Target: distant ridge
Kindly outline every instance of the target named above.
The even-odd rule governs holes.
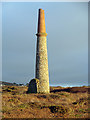
[[[13,86],[22,86],[23,84],[10,83],[8,82],[0,81],[0,86],[6,85]]]

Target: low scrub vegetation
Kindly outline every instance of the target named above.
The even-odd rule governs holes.
[[[2,112],[3,118],[88,118],[88,113],[90,113],[90,111],[88,107],[88,102],[90,102],[90,98],[87,96],[89,95],[88,91],[89,87],[86,86],[82,87],[67,88],[61,87],[52,87],[50,88],[51,92],[48,94],[37,94],[31,93],[33,94],[27,94],[26,90],[27,92],[28,87],[24,86],[3,86],[2,89]]]

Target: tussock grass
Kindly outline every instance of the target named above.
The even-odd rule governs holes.
[[[4,119],[6,117],[17,118],[17,116],[20,118],[29,118],[56,118],[56,117],[60,118],[64,117],[65,118],[86,118],[88,117],[88,113],[90,113],[90,111],[88,107],[88,103],[90,102],[90,98],[88,96],[89,93],[86,90],[86,92],[82,92],[81,94],[81,90],[85,89],[83,90],[85,91],[86,87],[82,87],[84,88],[80,88],[81,89],[80,92],[75,92],[75,90],[75,87],[74,89],[71,89],[72,90],[74,91],[74,93],[68,92],[68,91],[66,92],[67,89],[62,87],[51,87],[51,93],[49,94],[27,94],[26,92],[28,88],[29,87],[9,86],[4,86],[2,89],[3,92],[2,97],[2,111]],[[79,91],[79,88],[77,88],[76,89],[77,90]],[[69,87],[69,91],[70,89]]]

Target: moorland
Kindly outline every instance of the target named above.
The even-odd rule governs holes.
[[[89,88],[88,86],[76,87],[63,87],[59,86],[55,87],[50,87],[50,94],[36,94],[30,93],[32,94],[27,94],[27,91],[28,87],[26,86],[10,86],[6,85],[2,87],[2,117],[5,118],[89,118],[89,116],[88,116],[90,112],[89,108],[89,104],[88,106],[90,100],[89,96],[90,92],[89,93]]]

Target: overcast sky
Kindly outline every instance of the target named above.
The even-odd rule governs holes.
[[[49,73],[50,85],[71,86],[84,85],[88,85],[88,3],[79,2],[75,3],[65,2],[64,3],[60,2],[40,3],[41,2],[35,3],[37,2],[31,3],[33,2],[25,3],[26,2],[22,3],[17,2],[19,3],[3,3],[2,14],[2,39],[3,57],[2,55],[3,67],[3,81],[21,83],[25,84],[29,82],[32,78],[35,78],[35,68],[36,46],[36,42],[37,38],[35,34],[37,33],[38,11],[39,8],[41,8],[45,11],[45,15],[46,31],[48,34],[47,39],[48,55]]]

